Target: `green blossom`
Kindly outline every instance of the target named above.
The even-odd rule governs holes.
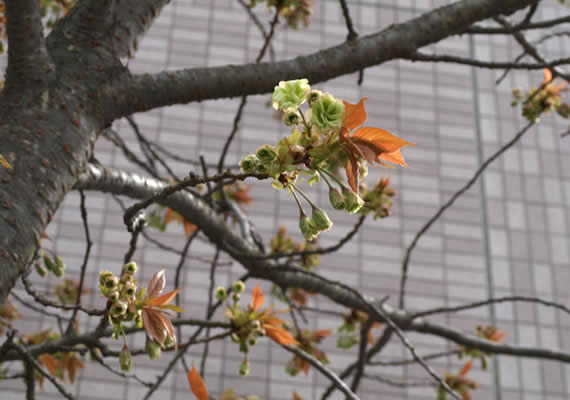
[[[320,97],[318,101],[312,104],[311,109],[311,122],[322,132],[328,132],[332,130],[339,129],[342,125],[345,113],[345,107],[342,101],[335,98],[329,94],[325,94]]]
[[[245,289],[245,285],[243,281],[239,280],[232,285],[232,291],[237,294],[238,294],[242,293]]]
[[[129,372],[132,368],[133,363],[131,354],[127,345],[125,344],[122,349],[120,353],[119,358],[121,370]]]
[[[312,218],[314,225],[321,231],[326,231],[330,229],[332,227],[333,223],[328,216],[325,211],[317,207],[313,207]]]
[[[150,360],[155,360],[161,357],[161,349],[160,345],[153,340],[151,340],[147,339],[146,342],[145,347],[145,351],[147,354]]]
[[[311,106],[320,100],[320,99],[323,94],[320,90],[313,89],[315,90],[312,90],[308,93],[307,98],[308,105]]]
[[[343,210],[345,207],[345,197],[336,189],[331,187],[329,190],[329,199],[331,204],[334,209],[339,210]]]
[[[259,160],[264,163],[268,163],[274,160],[277,156],[277,154],[275,150],[272,146],[266,144],[262,146],[257,150],[256,155]]]
[[[319,229],[315,225],[312,219],[308,217],[304,214],[301,214],[299,221],[299,226],[302,233],[306,241],[310,241],[317,237],[319,233]]]
[[[293,109],[289,109],[285,110],[282,119],[286,126],[292,126],[297,125],[301,122],[301,118],[297,109]]]
[[[346,210],[350,213],[355,213],[359,211],[364,204],[364,201],[355,193],[351,190],[345,189],[343,192],[345,202]]]
[[[248,173],[254,172],[256,169],[259,160],[257,158],[255,154],[250,154],[241,160],[239,165],[243,172]]]
[[[284,111],[288,109],[297,109],[306,101],[306,97],[310,90],[310,87],[307,79],[297,79],[299,80],[283,81],[279,82],[279,85],[275,87],[272,99],[274,109],[279,109]]]

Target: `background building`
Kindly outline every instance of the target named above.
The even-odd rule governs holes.
[[[365,70],[363,86],[356,86],[357,73],[316,85],[352,103],[366,96],[369,125],[382,127],[418,145],[404,150],[409,168],[374,171],[389,176],[398,193],[391,218],[368,222],[357,237],[338,254],[323,259],[321,272],[378,297],[388,296],[396,303],[404,249],[417,231],[455,191],[471,177],[481,162],[515,135],[525,123],[510,105],[512,87],[527,88],[542,81],[542,72],[513,71],[498,87],[494,82],[503,71],[475,70],[464,66],[396,61]],[[568,127],[557,117],[545,116],[541,123],[488,169],[483,178],[456,203],[422,239],[412,257],[407,307],[418,310],[439,305],[453,305],[511,294],[537,296],[566,304],[570,302],[569,230],[570,226],[570,138],[559,138]],[[237,0],[175,0],[165,8],[128,65],[136,72],[253,62],[263,42],[260,33]],[[273,400],[290,399],[293,388],[305,399],[316,399],[329,382],[312,369],[308,376],[289,377],[283,368],[290,355],[275,346],[259,343],[250,355],[251,377],[239,378],[238,367],[242,355],[231,341],[211,345],[205,380],[213,394],[232,387],[238,392]],[[215,163],[232,126],[239,99],[204,102],[166,108],[134,116],[144,134],[183,157]],[[507,333],[506,342],[570,350],[570,316],[550,308],[527,304],[504,304],[435,318],[469,332],[479,323],[491,322]],[[519,400],[564,400],[570,397],[570,366],[559,363],[500,356],[488,372],[477,370],[472,373],[483,386],[474,393],[474,399]],[[121,207],[112,196],[88,193],[90,231],[95,242],[88,277],[93,285],[100,270],[120,267],[131,237],[123,225]],[[344,42],[347,29],[337,0],[316,0],[310,26],[295,31],[280,25],[273,44],[276,59],[286,59]],[[229,166],[264,143],[274,143],[288,131],[272,117],[267,95],[249,97],[237,138],[226,160]],[[363,36],[448,2],[440,0],[365,0],[348,2],[357,30]],[[79,271],[85,246],[77,194],[69,195],[49,228],[53,248],[65,259],[71,277]],[[282,223],[296,234],[297,208],[285,194],[254,183],[251,217],[265,238],[269,238]],[[134,380],[127,382],[90,362],[73,389],[83,399],[141,399],[146,389]],[[513,60],[520,52],[518,45],[500,35],[471,37],[464,35],[445,40],[428,51],[492,60]],[[205,310],[211,249],[205,242],[194,243],[184,271],[183,304],[189,316],[202,316]],[[434,388],[412,387],[402,389],[366,379],[361,387],[361,399],[435,400]],[[134,259],[142,266],[144,281],[160,266],[172,272],[180,260],[177,255],[164,252],[150,242],[142,241]],[[183,368],[177,367],[153,398],[162,399],[186,399],[191,397]],[[103,138],[97,143],[96,156],[103,165],[136,169],[111,142]],[[394,380],[408,382],[426,379],[424,371],[414,365],[395,367],[374,367],[369,369]],[[320,245],[333,244],[353,226],[355,218],[334,213],[335,229],[320,237]],[[408,335],[421,353],[454,349],[452,345],[430,336]],[[354,352],[337,350],[334,337],[323,342],[334,367],[340,368],[354,359]],[[149,380],[170,360],[166,355],[158,363],[136,358],[134,373]],[[52,319],[28,311],[19,325],[22,330],[55,327]],[[567,37],[552,39],[542,49],[550,59],[569,56]],[[180,226],[169,226],[167,233],[148,232],[180,250],[186,242]],[[18,381],[0,383],[3,399],[21,399],[24,386]],[[553,0],[548,0],[539,9],[538,20],[569,13]],[[114,126],[135,153],[141,153],[130,125],[123,121]],[[219,284],[227,283],[244,273],[238,264],[220,266]],[[378,359],[408,358],[408,352],[394,339]],[[338,320],[330,316],[311,316],[313,328],[338,328]],[[439,371],[456,370],[461,364],[453,357],[431,363]],[[48,383],[38,399],[60,398]],[[254,10],[264,24],[272,18],[262,5]],[[190,170],[187,164],[173,162],[176,172],[183,176]],[[202,348],[196,346],[187,359],[199,362]],[[57,282],[33,278],[36,285],[49,287]],[[338,308],[320,298],[313,303],[328,309]],[[100,305],[102,301],[95,292],[84,298]],[[82,318],[84,328],[93,327],[96,321]],[[313,191],[325,204],[326,192]],[[132,342],[142,344],[142,334]],[[173,273],[167,275],[172,286]]]

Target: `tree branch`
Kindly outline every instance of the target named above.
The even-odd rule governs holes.
[[[412,61],[429,62],[441,62],[458,64],[471,66],[480,68],[493,69],[506,69],[529,70],[535,70],[547,68],[551,69],[559,65],[570,64],[570,57],[554,60],[550,62],[546,61],[535,63],[520,63],[515,61],[497,62],[482,61],[475,59],[468,58],[450,55],[426,54],[419,52],[415,52],[404,56],[402,58]]]
[[[255,246],[250,244],[229,228],[220,217],[203,202],[186,192],[177,192],[160,200],[161,204],[174,210],[195,223],[212,242],[217,244],[230,254],[248,270],[250,276],[271,281],[280,286],[289,287],[296,287],[321,294],[338,303],[352,309],[370,312],[369,301],[365,301],[355,290],[349,290],[347,286],[302,269],[288,266],[278,266],[271,262],[249,257],[259,255]],[[422,319],[412,320],[412,315],[402,310],[396,309],[386,304],[382,304],[381,311],[402,330],[408,330],[435,335],[451,340],[458,344],[498,354],[512,354],[525,357],[542,358],[570,362],[570,353],[540,348],[498,344],[467,335],[453,329],[429,323]],[[80,176],[76,189],[93,190],[128,196],[137,199],[148,198],[167,187],[167,183],[135,174],[112,169],[105,169],[99,166],[89,165],[88,171]],[[381,322],[388,322],[380,318],[376,318]]]
[[[41,18],[39,0],[6,0],[6,29],[8,37],[8,63],[6,75],[6,92],[17,91],[20,95],[22,90],[35,91],[43,91],[47,87],[47,83],[53,69],[46,47]]]
[[[512,28],[517,31],[528,30],[533,30],[549,28],[557,26],[561,24],[568,23],[570,22],[570,14],[562,17],[549,20],[541,21],[533,23],[529,23],[525,25],[516,25]],[[500,27],[488,28],[490,27],[483,27],[475,25],[464,31],[463,33],[476,34],[505,34],[512,33],[511,30]]]
[[[119,100],[105,110],[106,120],[111,121],[126,115],[169,105],[201,100],[266,93],[272,90],[277,81],[305,77],[312,83],[317,83],[391,60],[413,52],[417,49],[437,42],[449,36],[460,32],[473,23],[498,15],[512,12],[532,4],[534,0],[507,0],[498,2],[490,0],[462,0],[426,13],[405,23],[393,25],[381,32],[367,36],[309,55],[282,62],[225,66],[208,68],[197,68],[175,71],[167,71],[156,74],[136,75],[107,89]]]
[[[331,381],[333,385],[345,394],[347,399],[354,400],[359,400],[358,396],[349,388],[343,380],[339,378],[336,374],[313,357],[300,349],[299,348],[281,345],[281,347],[308,362]]]

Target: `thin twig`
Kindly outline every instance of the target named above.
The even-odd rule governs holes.
[[[493,298],[486,300],[453,307],[442,307],[418,312],[412,315],[412,319],[442,313],[453,313],[466,310],[480,307],[492,304],[507,302],[524,302],[537,303],[546,306],[556,308],[570,315],[570,308],[562,304],[542,299],[537,297],[525,296],[504,296],[506,297]]]
[[[88,221],[88,217],[86,205],[86,197],[83,190],[79,190],[80,198],[80,204],[81,216],[83,224],[86,244],[86,247],[83,260],[80,271],[80,278],[77,290],[75,306],[77,307],[73,311],[68,325],[66,331],[66,335],[69,335],[73,333],[75,323],[79,306],[81,302],[81,298],[83,290],[85,275],[93,243],[91,239]]]
[[[390,360],[384,361],[380,360],[376,361],[369,361],[368,364],[372,366],[399,366],[412,364],[416,363],[415,359],[406,359],[402,360]],[[461,350],[449,350],[451,351],[440,352],[421,356],[426,361],[428,360],[457,355],[461,353]]]
[[[218,174],[223,173],[225,158],[229,150],[229,148],[238,130],[240,121],[247,102],[247,96],[242,96],[239,106],[234,118],[232,131],[227,138],[220,155],[217,168]],[[275,29],[279,19],[280,8],[276,6],[275,14],[271,23],[270,30],[258,55],[255,61],[256,65],[261,61],[264,55],[275,32]]]
[[[403,309],[404,305],[405,292],[411,254],[420,239],[442,215],[446,210],[452,206],[457,199],[473,186],[473,185],[489,165],[506,151],[519,141],[522,137],[536,122],[531,121],[510,140],[492,155],[480,166],[472,177],[461,189],[454,193],[450,199],[440,207],[438,211],[430,218],[416,234],[406,251],[402,266],[402,275],[400,283],[400,290],[399,307]]]

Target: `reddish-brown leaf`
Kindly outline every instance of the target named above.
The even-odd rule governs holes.
[[[208,400],[208,394],[206,386],[203,380],[193,364],[192,363],[192,368],[188,374],[187,377],[190,387],[192,391],[198,400]]]
[[[313,332],[312,335],[312,339],[315,341],[319,342],[330,335],[332,332],[331,328],[326,330],[318,330]]]
[[[364,103],[368,98],[367,97],[361,99],[359,103],[354,105],[344,101],[345,109],[344,125],[349,131],[356,128],[364,123],[367,117],[365,109]]]
[[[466,362],[459,372],[459,376],[463,377],[466,376],[471,369],[473,364],[473,361],[471,360],[467,362]]]
[[[293,393],[293,400],[303,400],[296,392],[295,390]]]
[[[190,222],[186,220],[185,219],[183,225],[184,229],[186,238],[189,238],[192,233],[197,230],[197,226]]]
[[[146,332],[150,337],[155,339],[160,345],[163,345],[168,333],[167,329],[164,325],[160,317],[160,312],[147,308],[143,308],[142,313],[143,325]]]
[[[259,308],[263,305],[264,301],[264,297],[259,285],[252,290],[251,301],[251,308],[255,311],[259,310]]]
[[[357,194],[359,190],[359,168],[358,163],[355,156],[351,153],[347,159],[346,172],[348,182],[352,190]]]
[[[503,340],[506,334],[505,333],[498,330],[492,334],[488,339],[488,340],[496,342],[499,342]]]
[[[269,337],[276,342],[283,345],[298,345],[298,343],[288,331],[283,328],[271,325],[264,324],[264,328],[268,337]]]
[[[165,286],[166,279],[165,278],[165,270],[163,269],[154,274],[150,281],[148,285],[147,292],[147,297],[151,299],[161,294]]]
[[[51,375],[55,375],[57,369],[59,365],[59,361],[52,355],[47,353],[45,353],[38,357],[38,359],[39,363],[45,366],[50,374]]]
[[[149,306],[159,306],[167,304],[171,302],[179,292],[179,288],[174,290],[166,293],[154,298],[151,298],[148,303]]]

